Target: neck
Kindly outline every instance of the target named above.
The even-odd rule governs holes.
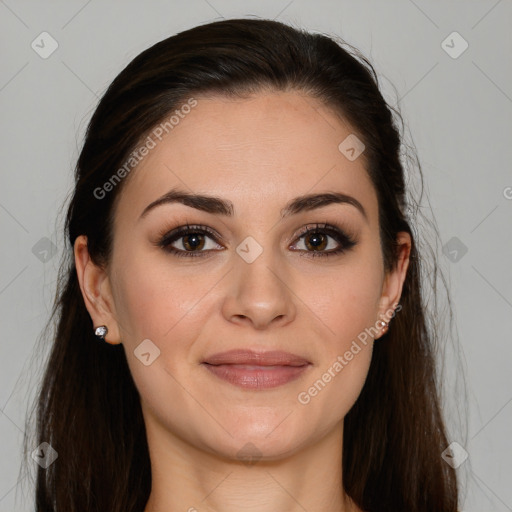
[[[201,512],[206,511],[239,512],[247,511],[270,512],[281,510],[292,512],[303,512],[308,509],[317,512],[358,512],[359,510],[344,491],[342,483],[342,446],[343,424],[338,425],[326,436],[302,450],[270,460],[260,455],[255,447],[252,460],[241,456],[234,460],[217,453],[201,449],[172,434],[156,421],[146,421],[152,471],[152,490],[144,512],[173,511]],[[246,451],[251,450],[248,442]]]

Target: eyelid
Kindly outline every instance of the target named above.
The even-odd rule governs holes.
[[[312,223],[308,224],[299,230],[294,236],[298,238],[308,233],[322,230],[345,236],[349,239],[353,238],[343,229],[339,226],[334,225],[327,222],[321,223]]]
[[[189,224],[188,222],[170,230],[165,229],[157,235],[158,240],[157,244],[162,245],[170,240],[174,238],[179,239],[181,234],[185,235],[196,230],[198,233],[203,231],[210,235],[215,241],[220,240],[225,243],[225,239],[221,235],[211,228],[205,225],[195,224]]]

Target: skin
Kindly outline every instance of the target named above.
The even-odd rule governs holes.
[[[367,376],[374,342],[372,338],[307,404],[300,403],[297,396],[311,387],[351,345],[359,334],[390,312],[399,301],[407,269],[411,244],[408,233],[399,233],[401,251],[397,267],[386,275],[380,247],[377,196],[365,169],[364,155],[350,162],[337,147],[353,130],[318,101],[297,92],[262,92],[243,99],[196,96],[199,104],[149,153],[127,179],[115,210],[113,254],[106,269],[92,263],[84,235],[75,242],[75,260],[83,297],[95,326],[108,325],[107,343],[122,343],[141,399],[152,466],[152,490],[145,511],[277,511],[355,512],[359,510],[341,488],[343,419],[356,400]],[[200,365],[207,355],[235,348],[278,349],[298,354],[313,363],[299,379],[268,390],[244,390],[218,378]],[[176,257],[158,246],[159,235],[187,223],[208,226],[224,238],[218,242],[205,235],[204,257]],[[356,239],[358,244],[340,255],[312,257],[313,248],[297,236],[301,228],[325,222],[338,226]],[[139,219],[144,208],[174,187],[233,201],[233,217],[207,213],[179,203],[160,205]],[[334,191],[348,194],[363,204],[367,219],[351,204],[333,204],[280,219],[280,211],[289,200],[303,194]],[[254,238],[264,250],[251,264],[241,258],[235,249],[248,235]],[[160,349],[160,356],[146,367],[133,352],[147,338]],[[325,252],[338,247],[339,243],[327,233]],[[253,453],[254,464],[240,458],[240,449]],[[175,248],[192,251],[182,238],[172,243]]]

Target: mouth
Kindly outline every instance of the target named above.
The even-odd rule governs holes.
[[[313,364],[304,358],[297,355],[282,351],[260,352],[249,350],[232,350],[232,351],[214,354],[201,363],[204,367],[216,377],[242,388],[256,390],[273,388],[290,382],[298,378]]]

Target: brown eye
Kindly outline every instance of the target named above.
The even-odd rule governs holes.
[[[323,224],[318,224],[313,228],[306,227],[299,236],[299,240],[304,239],[305,255],[314,257],[319,256],[329,256],[341,254],[355,246],[357,242],[340,229],[325,223]],[[336,243],[333,244],[329,239],[334,239]],[[331,250],[324,250],[329,247]],[[330,247],[332,245],[335,247]]]
[[[164,235],[158,243],[164,250],[178,256],[192,257],[203,256],[213,251],[220,244],[216,244],[216,234],[206,226],[193,226],[187,225],[175,229]],[[215,243],[209,243],[210,241]]]
[[[189,234],[182,237],[183,241],[182,244],[187,251],[193,251],[197,249],[201,250],[205,244],[205,239],[203,234],[197,233]]]
[[[325,249],[328,244],[328,237],[323,233],[315,232],[311,232],[306,234],[304,238],[305,238],[305,244],[307,248],[314,251],[321,250]]]

